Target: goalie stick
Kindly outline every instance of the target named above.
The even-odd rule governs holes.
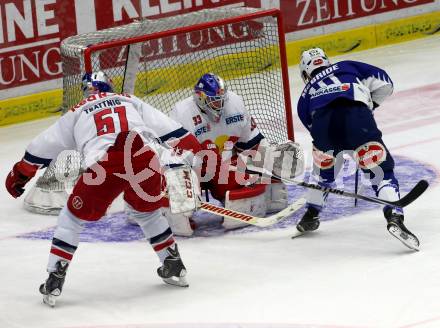
[[[398,207],[404,207],[410,204],[414,201],[428,188],[429,184],[426,180],[422,180],[418,181],[416,185],[403,197],[396,201],[389,201],[382,199],[374,197],[357,194],[345,191],[338,189],[327,187],[323,187],[318,185],[312,184],[307,183],[303,181],[297,181],[285,178],[280,177],[271,173],[267,172],[258,171],[259,168],[254,169],[246,168],[245,172],[251,174],[257,174],[262,176],[266,176],[275,180],[283,182],[287,184],[291,184],[301,186],[306,188],[318,190],[343,196],[358,199],[364,200],[370,202],[384,205],[388,205]]]
[[[260,227],[267,227],[277,223],[277,222],[281,221],[297,211],[302,208],[306,201],[304,198],[300,198],[291,204],[281,211],[277,213],[267,217],[258,217],[228,209],[217,206],[210,203],[200,202],[200,206],[199,209],[204,211],[210,213],[227,217],[234,220],[243,222]]]

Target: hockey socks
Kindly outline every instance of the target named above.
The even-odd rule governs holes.
[[[170,228],[168,227],[165,231],[149,239],[149,241],[154,250],[158,256],[162,264],[164,262],[165,258],[169,255],[167,251],[167,247],[172,247],[176,244],[175,243],[174,237]]]

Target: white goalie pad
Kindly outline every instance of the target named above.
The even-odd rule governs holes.
[[[187,237],[192,236],[194,232],[192,224],[191,219],[193,213],[192,211],[188,212],[175,214],[171,212],[170,207],[165,207],[161,209],[163,214],[166,218],[171,229],[174,235]]]
[[[288,206],[288,194],[286,186],[282,183],[271,182],[273,183],[266,185],[265,198],[267,209],[267,213],[271,213],[278,212],[284,209]]]
[[[227,191],[224,206],[225,208],[259,217],[264,217],[266,214],[266,206],[265,195],[266,185],[254,185],[254,186],[242,188],[240,189]],[[248,225],[248,223],[230,219],[224,216],[223,227],[227,230],[234,229]]]
[[[27,210],[34,213],[46,215],[58,215],[63,206],[65,205],[70,194],[69,194],[67,190],[63,188],[59,190],[48,190],[44,188],[38,187],[36,183],[26,196],[24,200],[23,207]]]
[[[42,176],[38,178],[36,182],[25,196],[24,203],[24,208],[29,211],[35,213],[49,215],[58,215],[63,206],[65,205],[72,190],[82,171],[82,157],[79,152],[72,150],[67,150],[60,153],[56,160],[53,160]]]
[[[183,165],[181,166],[167,169],[164,173],[167,185],[167,189],[171,213],[176,214],[196,210],[199,204],[198,202],[200,193],[200,187],[196,173],[188,165]]]

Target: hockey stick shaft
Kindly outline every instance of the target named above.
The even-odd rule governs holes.
[[[303,181],[297,181],[280,177],[273,174],[268,174],[250,169],[246,168],[246,173],[252,174],[256,174],[268,177],[278,181],[284,182],[287,184],[292,184],[300,186],[307,188],[335,194],[347,197],[364,200],[370,202],[384,205],[388,205],[398,207],[404,207],[408,205],[418,198],[424,191],[428,188],[429,184],[426,180],[420,180],[405,196],[400,199],[396,201],[389,201],[382,199],[374,197],[366,196],[345,191],[338,189],[328,187],[324,187],[314,184],[310,184]]]
[[[200,206],[199,209],[212,214],[219,215],[229,218],[233,220],[244,222],[253,225],[261,227],[265,227],[270,226],[286,218],[294,213],[301,208],[302,208],[306,201],[304,198],[300,198],[293,203],[289,205],[281,211],[273,215],[266,217],[258,217],[248,214],[243,213],[233,210],[225,208],[220,207],[213,204],[204,202],[200,202]]]

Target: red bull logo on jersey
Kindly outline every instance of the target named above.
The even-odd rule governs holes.
[[[235,144],[238,140],[239,139],[237,136],[219,135],[215,140],[215,144],[220,153],[224,151],[228,151],[232,150]]]

